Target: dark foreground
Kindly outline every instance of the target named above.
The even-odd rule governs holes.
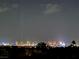
[[[10,46],[12,47],[6,46],[0,46],[0,59],[4,58],[11,59],[26,59],[33,58],[31,59],[37,58],[35,59],[41,58],[45,58],[52,59],[50,58],[55,59],[79,59],[79,48],[77,47],[75,47],[71,48],[73,47],[59,48],[32,48],[22,47]]]

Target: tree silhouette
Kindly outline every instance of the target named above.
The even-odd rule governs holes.
[[[72,44],[68,47],[76,47],[76,42],[73,40],[71,43]]]
[[[76,43],[73,39],[72,44],[73,45],[77,44]]]
[[[39,43],[38,43],[36,47],[39,48],[46,48],[46,43],[42,42],[41,42]]]

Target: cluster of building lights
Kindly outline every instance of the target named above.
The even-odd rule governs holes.
[[[24,42],[22,41],[18,42],[20,41],[16,41],[16,44],[15,42],[16,46],[29,46],[33,47],[37,45],[39,43],[37,42],[25,41]],[[66,44],[64,42],[58,41],[48,41],[46,44],[52,47],[65,47]],[[1,43],[0,44],[0,45],[7,46],[12,46],[13,44],[3,42]]]
[[[1,44],[0,42],[0,46],[12,46],[12,44],[3,42]]]
[[[64,42],[60,41],[48,41],[47,44],[48,45],[52,47],[65,47],[66,45]]]
[[[23,41],[19,42],[17,40],[16,45],[17,46],[36,46],[37,44],[37,42],[32,42],[28,41],[24,42]]]

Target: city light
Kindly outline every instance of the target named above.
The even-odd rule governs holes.
[[[52,41],[48,41],[47,44],[48,45],[52,47],[58,47],[59,45],[59,41],[53,40]]]
[[[26,42],[20,41],[22,42],[16,41],[16,46],[32,46],[33,47],[37,45],[37,42],[33,42],[27,41]]]
[[[60,47],[65,47],[65,43],[60,41],[59,44],[60,42]]]
[[[51,40],[53,41],[48,41],[47,44],[48,45],[52,47],[65,47],[67,45],[63,42],[61,41]]]
[[[7,46],[11,46],[13,44],[3,42],[1,43],[0,44],[0,45]]]

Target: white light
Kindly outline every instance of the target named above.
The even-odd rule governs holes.
[[[65,47],[65,43],[64,42],[60,42],[60,46],[63,47]]]
[[[11,44],[2,42],[2,45],[6,46]]]

